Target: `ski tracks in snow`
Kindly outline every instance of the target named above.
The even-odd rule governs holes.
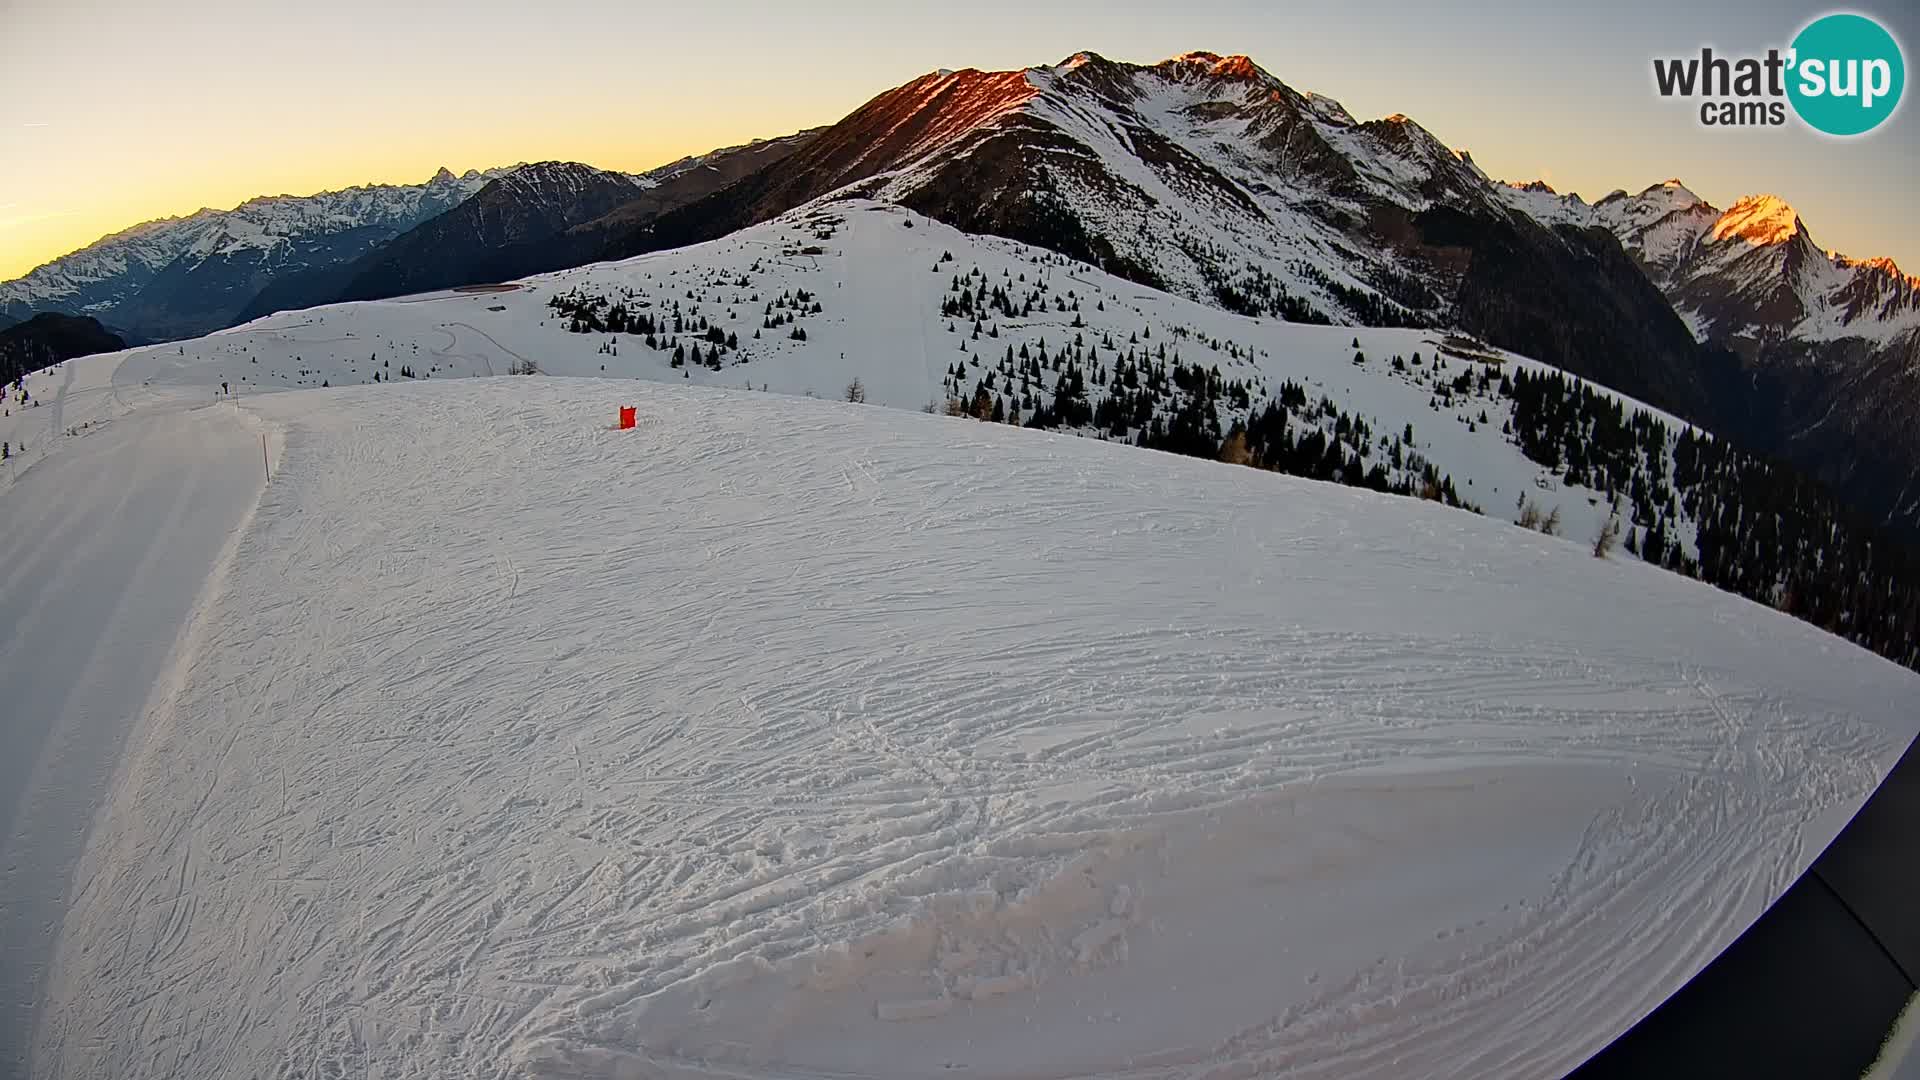
[[[120,754],[142,716],[210,575],[260,489],[261,473],[252,431],[225,410],[172,410],[127,419],[67,443],[5,494],[0,523],[0,615],[9,632],[0,649],[0,700],[5,700],[9,762],[0,769],[0,850],[0,947],[6,954],[0,1066],[24,1076],[36,1001],[43,992],[71,880],[77,893],[89,889],[92,878],[76,865],[96,809],[107,801]],[[191,918],[191,906],[175,902],[166,913],[175,920],[151,941],[160,956]],[[176,859],[177,898],[185,897],[195,866]],[[108,382],[82,392],[108,392]]]
[[[1080,440],[821,402],[618,383],[516,379],[273,396],[253,406],[291,425],[285,452],[167,716],[136,757],[89,850],[94,876],[69,919],[41,1052],[50,1076],[892,1076],[942,1074],[1142,1077],[1431,1074],[1530,1075],[1567,1068],[1626,1026],[1740,932],[1825,842],[1806,823],[1863,799],[1906,737],[1896,705],[1911,675],[1735,598],[1440,508]],[[609,432],[614,405],[635,402],[650,423]]]

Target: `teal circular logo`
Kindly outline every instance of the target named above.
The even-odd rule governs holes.
[[[1810,126],[1828,135],[1851,136],[1871,131],[1892,115],[1900,100],[1904,86],[1904,60],[1897,41],[1879,23],[1862,15],[1843,13],[1824,16],[1806,25],[1792,41],[1791,68],[1787,90],[1793,109]]]

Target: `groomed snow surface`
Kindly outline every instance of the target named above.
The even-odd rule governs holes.
[[[17,489],[0,494],[0,674],[0,726],[8,753],[0,757],[0,1076],[23,1075],[35,996],[47,972],[63,911],[70,869],[111,780],[132,717],[140,716],[221,551],[258,495],[262,471],[258,437],[230,408],[216,417],[204,409],[159,409],[64,441],[58,454],[44,454],[53,437],[34,437],[32,456],[7,459],[8,477],[24,464]],[[57,420],[70,402],[80,409],[113,395],[106,384],[75,388],[104,367],[97,364],[54,373],[60,389],[46,406],[0,420],[13,447],[36,420]]]
[[[176,505],[81,483],[35,491],[70,452],[119,432],[124,462],[187,461],[189,424],[215,446],[268,429],[278,470],[241,526],[206,574],[194,617],[173,633],[0,665],[0,701],[29,701],[38,682],[165,654],[72,880],[33,1046],[34,1074],[49,1077],[948,1077],[1535,1076],[1560,1074],[1625,1029],[1733,939],[1826,845],[1916,733],[1914,674],[1777,613],[1664,572],[1457,510],[1095,441],[866,406],[650,381],[508,377],[283,392],[198,410],[133,397],[155,374],[113,356],[67,366],[109,372],[105,423],[54,448],[0,498],[0,568],[42,568],[4,581],[7,610],[61,566],[56,520],[119,499],[97,527],[192,546],[159,526]],[[85,597],[75,583],[43,591],[53,607]],[[609,430],[621,404],[638,406],[638,428]]]

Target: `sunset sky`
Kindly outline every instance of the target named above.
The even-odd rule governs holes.
[[[1290,85],[1337,98],[1361,119],[1405,112],[1499,178],[1541,179],[1592,198],[1676,176],[1720,207],[1749,192],[1770,191],[1795,204],[1821,244],[1860,256],[1886,255],[1920,273],[1914,178],[1920,163],[1920,113],[1909,103],[1875,134],[1848,142],[1820,138],[1797,126],[1729,131],[1702,129],[1692,106],[1653,94],[1650,58],[1715,50],[1762,53],[1828,7],[1773,2],[1709,4],[1619,2],[1578,8],[1500,0],[1444,16],[1425,3],[1275,4],[1189,0],[1178,4],[889,2],[648,4],[567,0],[285,3],[278,0],[0,0],[0,280],[142,220],[279,193],[303,194],[366,182],[422,182],[435,171],[558,158],[635,171],[707,149],[835,121],[875,94],[937,67],[1015,68],[1054,62],[1082,49],[1143,63],[1195,49],[1247,54]],[[1912,59],[1920,21],[1913,4],[1855,7],[1889,25]]]

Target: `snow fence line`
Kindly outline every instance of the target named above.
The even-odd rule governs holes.
[[[250,432],[260,437],[264,478],[268,483],[279,471],[287,440],[288,428],[284,424],[269,420],[250,409],[241,405],[237,396],[229,395],[228,399],[231,409],[229,415],[236,419]],[[256,498],[255,508],[250,508],[241,527],[242,531],[250,523],[259,502]]]

